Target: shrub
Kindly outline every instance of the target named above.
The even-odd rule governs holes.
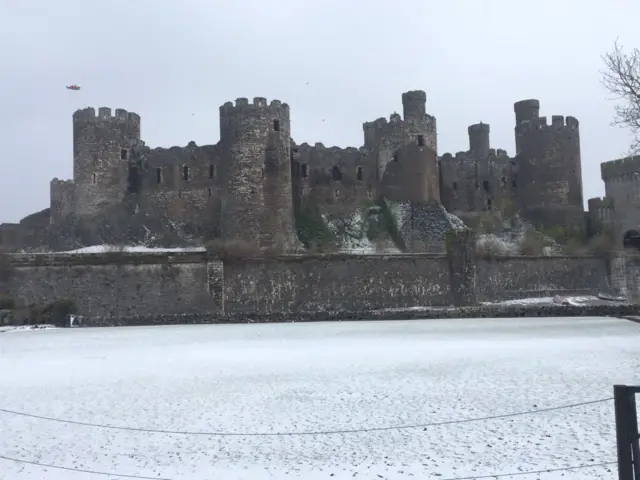
[[[544,240],[538,236],[534,234],[527,234],[520,243],[519,248],[521,255],[536,256],[542,255],[544,250],[545,244]]]
[[[0,310],[11,310],[15,308],[16,304],[15,305],[15,300],[11,297],[7,295],[3,294],[0,294]]]
[[[295,224],[298,237],[305,247],[310,250],[317,249],[332,249],[336,243],[336,239],[334,234],[324,220],[317,205],[308,201],[304,201],[300,207],[296,209],[295,216]]]
[[[490,260],[497,257],[508,255],[510,252],[508,246],[498,238],[494,237],[484,237],[486,238],[479,239],[476,244],[476,253],[478,257],[486,260]]]
[[[615,243],[610,235],[604,234],[598,234],[590,239],[587,245],[588,252],[598,256],[608,257],[612,255],[615,251]]]

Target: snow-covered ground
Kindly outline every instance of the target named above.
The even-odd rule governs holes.
[[[202,247],[165,248],[156,248],[141,246],[124,246],[102,245],[93,245],[95,246],[84,247],[74,250],[59,252],[57,253],[75,254],[73,253],[92,254],[114,252],[133,252],[138,253],[185,252],[201,252],[206,250]]]
[[[151,429],[252,434],[362,429],[421,424],[532,410],[609,397],[614,383],[640,384],[640,324],[609,318],[556,318],[548,319],[498,319],[292,324],[270,324],[91,329],[57,329],[17,335],[0,335],[0,408],[78,421]],[[613,403],[609,401],[578,407],[491,420],[427,427],[326,434],[259,436],[180,435],[97,428],[0,413],[0,455],[71,468],[115,473],[107,476],[43,468],[0,459],[0,479],[97,480],[122,478],[116,474],[180,480],[229,479],[446,479],[557,468],[615,460]],[[615,465],[503,479],[616,479]]]
[[[53,325],[41,324],[39,325],[12,326],[0,326],[0,333],[15,332],[26,332],[47,330],[57,328]]]

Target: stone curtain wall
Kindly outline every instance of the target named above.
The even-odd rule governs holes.
[[[427,306],[471,305],[476,303],[559,294],[596,294],[608,284],[619,283],[621,268],[625,270],[628,290],[638,296],[640,281],[640,257],[613,262],[591,257],[520,257],[502,258],[491,261],[478,260],[464,247],[466,235],[458,236],[449,242],[450,255],[367,255],[285,256],[271,259],[231,260],[223,262],[209,258],[205,253],[158,254],[26,255],[11,255],[12,271],[9,281],[0,281],[0,294],[8,294],[21,305],[43,304],[65,298],[74,300],[81,315],[93,317],[125,317],[159,315],[203,314],[257,317],[262,314],[359,311]]]
[[[609,267],[607,260],[593,257],[502,257],[490,261],[479,260],[477,264],[477,295],[478,301],[493,301],[532,297],[551,296],[558,294],[596,294],[608,283]]]
[[[78,314],[88,316],[123,316],[196,313],[208,312],[221,313],[221,279],[215,279],[216,270],[208,267],[204,254],[133,254],[109,253],[104,254],[70,255],[14,255],[11,279],[6,285],[7,294],[22,306],[46,303],[65,298],[73,300],[78,308]]]
[[[248,314],[261,313],[331,311],[362,311],[376,309],[408,307],[419,305],[448,305],[450,289],[449,284],[450,277],[447,257],[440,255],[400,255],[384,256],[364,256],[286,257],[269,261],[260,260],[225,263],[225,282],[226,312],[231,314],[244,313]]]

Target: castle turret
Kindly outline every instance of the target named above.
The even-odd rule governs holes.
[[[539,102],[532,100],[515,103],[516,119],[517,124],[515,130],[518,155],[516,160],[519,180],[516,194],[524,215],[534,222],[549,227],[572,227],[584,230],[584,215],[579,128],[579,121],[573,117],[553,116],[549,125],[546,117],[538,117]]]
[[[409,91],[402,94],[403,112],[404,120],[409,122],[422,120],[426,114],[426,92],[419,90],[412,91]]]
[[[528,99],[519,101],[514,104],[514,110],[516,117],[516,125],[517,125],[525,121],[528,121],[539,118],[540,103],[538,99]]]
[[[426,113],[426,93],[420,89],[402,94],[404,120],[397,113],[391,114],[389,120],[382,118],[363,124],[365,147],[376,159],[376,167],[382,194],[389,200],[422,202],[431,200],[440,201],[437,158],[437,136],[436,119]]]
[[[227,180],[226,193],[221,212],[221,236],[228,241],[240,240],[258,243],[261,248],[273,248],[286,251],[297,247],[297,238],[295,232],[292,197],[290,115],[289,106],[277,100],[269,102],[264,98],[254,98],[252,104],[245,98],[238,98],[235,104],[228,102],[220,107],[220,131],[221,145],[229,161],[224,167]]]
[[[120,203],[126,194],[129,165],[130,146],[140,139],[140,116],[122,109],[116,109],[114,117],[110,108],[103,107],[98,109],[98,116],[93,108],[78,109],[73,115],[74,174],[76,212],[80,215],[91,215],[106,207]]]
[[[470,152],[477,157],[482,158],[486,157],[489,153],[490,147],[490,125],[481,123],[469,126],[468,129]]]

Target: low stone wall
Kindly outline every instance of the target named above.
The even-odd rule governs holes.
[[[42,305],[62,299],[72,299],[77,306],[79,314],[89,316],[119,316],[196,313],[211,313],[222,312],[219,303],[209,290],[209,271],[206,257],[203,253],[155,254],[115,253],[103,254],[12,255],[10,277],[3,282],[4,287],[0,291],[11,297],[20,305]]]
[[[21,306],[42,305],[61,299],[72,299],[77,306],[79,315],[95,318],[155,318],[166,313],[172,318],[186,314],[204,318],[295,318],[300,315],[315,319],[325,315],[353,316],[348,313],[364,318],[384,309],[406,309],[417,306],[461,306],[507,299],[566,294],[597,293],[609,279],[625,270],[631,286],[640,284],[640,261],[618,262],[614,270],[606,260],[592,257],[519,257],[499,258],[490,262],[475,260],[474,239],[463,233],[448,239],[449,255],[419,254],[381,255],[307,255],[220,261],[212,258],[203,252],[175,253],[140,253],[8,255],[0,257],[0,295],[8,295]],[[420,310],[419,317],[428,315]]]
[[[303,314],[225,315],[198,314],[160,315],[120,317],[95,317],[84,319],[83,327],[144,326],[179,325],[194,324],[219,324],[299,322],[340,321],[358,321],[430,319],[484,318],[565,317],[634,317],[640,315],[640,305],[622,304],[607,304],[582,306],[550,305],[539,306],[525,305],[494,305],[471,307],[447,307],[420,309],[408,309],[365,311],[333,311],[311,312]]]
[[[609,269],[608,260],[601,258],[580,256],[528,257],[520,256],[518,257],[501,257],[490,260],[479,260],[477,264],[477,297],[479,301],[495,301],[519,298],[552,296],[558,294],[597,294],[602,287],[608,282]]]
[[[225,263],[224,272],[225,312],[231,314],[255,314],[320,312],[329,310],[350,311],[365,311],[386,308],[404,308],[419,305],[449,305],[450,273],[447,255],[412,255],[359,255],[291,256],[268,260],[257,259]]]

